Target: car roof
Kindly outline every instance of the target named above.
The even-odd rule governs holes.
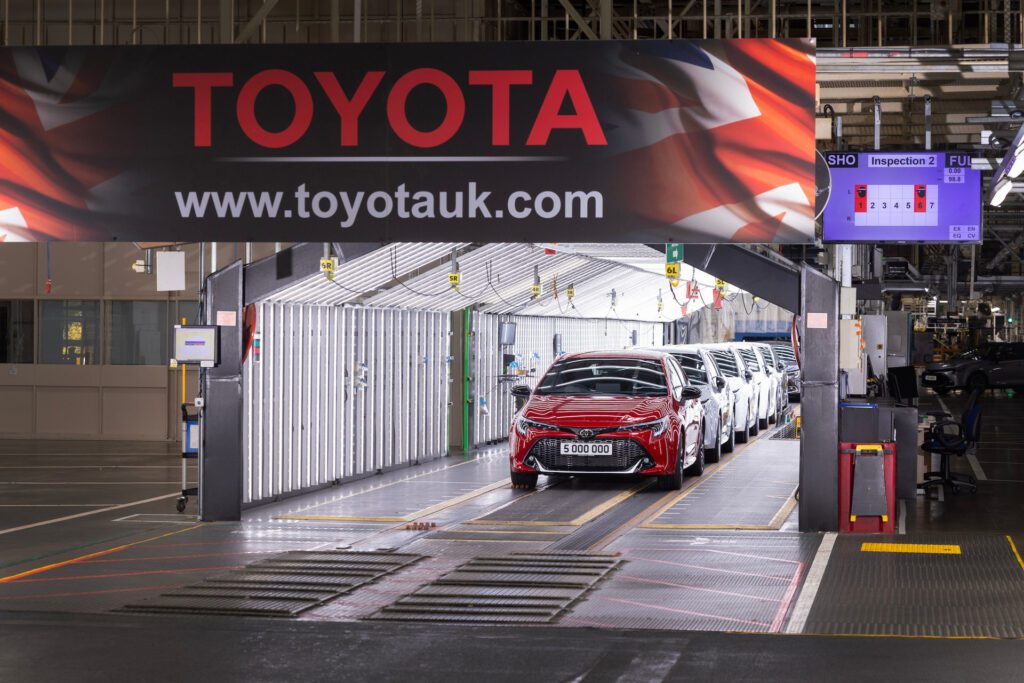
[[[556,360],[602,359],[611,358],[622,359],[663,360],[667,352],[642,349],[624,350],[594,351],[570,353],[564,355]]]
[[[655,348],[655,351],[670,353],[675,353],[698,352],[706,348],[704,345],[696,344],[677,344],[675,345],[667,345]]]

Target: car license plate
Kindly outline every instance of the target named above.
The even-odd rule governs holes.
[[[924,380],[929,381],[935,381],[937,380],[937,376],[933,374],[925,374],[923,377]]]
[[[563,441],[560,445],[560,451],[561,455],[598,456],[612,454],[612,444],[608,443]]]

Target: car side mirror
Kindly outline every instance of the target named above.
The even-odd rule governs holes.
[[[693,400],[701,398],[701,391],[699,388],[691,386],[682,387],[681,394],[681,401]]]
[[[532,390],[528,385],[522,384],[516,384],[511,389],[511,394],[516,397],[529,398],[532,394]]]
[[[727,384],[724,378],[720,376],[716,376],[714,380],[715,387],[719,390],[724,390]]]
[[[752,371],[748,370],[745,370],[744,375],[745,381],[749,382],[753,379],[753,375]]]
[[[779,372],[785,372],[785,364],[781,361],[777,363],[777,368]]]

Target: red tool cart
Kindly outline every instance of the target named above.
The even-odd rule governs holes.
[[[895,475],[896,447],[893,442],[867,444],[839,443],[839,529],[843,532],[874,533],[895,533],[896,511]]]

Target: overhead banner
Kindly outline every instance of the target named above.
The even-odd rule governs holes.
[[[802,243],[814,241],[814,46],[803,40],[746,40],[433,44],[13,48],[0,50],[0,240],[355,241],[450,241]]]

